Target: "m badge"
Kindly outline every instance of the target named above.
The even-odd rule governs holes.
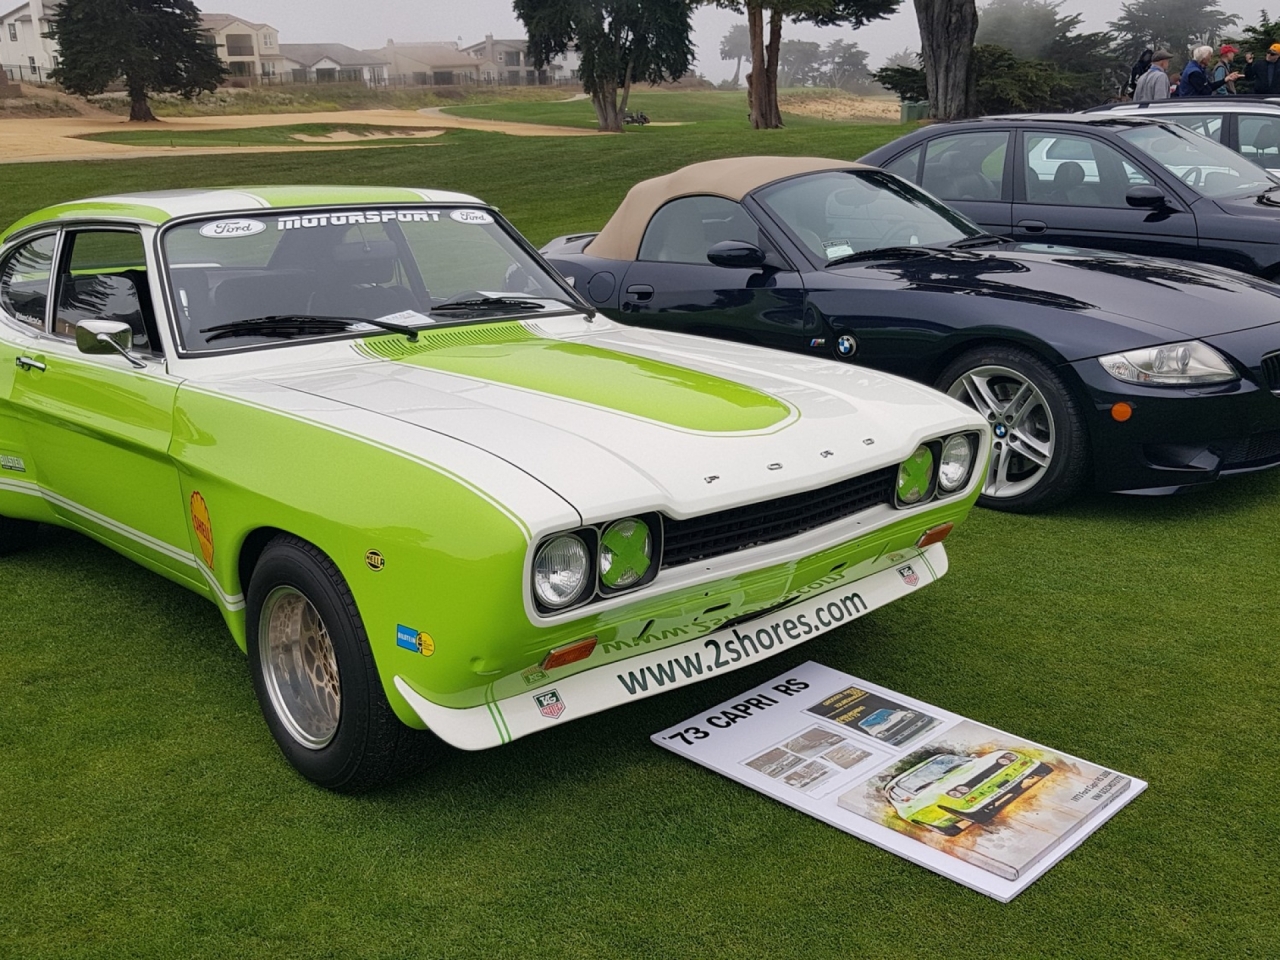
[[[542,715],[553,720],[558,719],[564,712],[566,705],[556,690],[552,690],[534,696],[534,701]]]
[[[917,586],[919,582],[919,576],[914,571],[910,564],[897,569],[902,580],[909,586],[913,587]]]

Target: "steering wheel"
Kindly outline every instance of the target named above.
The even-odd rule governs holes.
[[[1180,179],[1189,186],[1198,187],[1202,183],[1203,177],[1203,171],[1201,167],[1197,166],[1191,166],[1184,173],[1180,175]]]

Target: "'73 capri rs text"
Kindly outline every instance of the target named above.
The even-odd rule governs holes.
[[[287,759],[310,780],[335,790],[364,790],[440,746],[481,749],[766,658],[929,584],[948,569],[942,540],[973,506],[990,448],[988,425],[965,405],[904,379],[830,361],[619,325],[593,312],[492,208],[464,194],[389,188],[277,187],[138,194],[65,204],[30,215],[0,237],[0,552],[28,545],[37,522],[73,528],[215,602],[248,659],[265,720]]]

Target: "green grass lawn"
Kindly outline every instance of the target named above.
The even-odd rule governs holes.
[[[148,125],[140,128],[82,135],[79,139],[139,146],[199,147],[276,146],[318,146],[314,141],[303,140],[298,137],[323,137],[338,133],[373,138],[381,134],[385,139],[371,139],[364,143],[354,141],[333,143],[338,148],[369,145],[388,145],[387,134],[396,134],[395,142],[402,145],[411,141],[427,142],[434,138],[402,136],[413,132],[411,128],[363,123],[305,123],[299,124],[202,131],[174,131]]]
[[[631,93],[628,103],[629,110],[645,112],[653,124],[669,123],[700,124],[728,122],[740,129],[747,126],[748,114],[746,95],[741,91],[722,91],[700,90],[684,92],[661,92],[639,91]],[[473,118],[596,128],[598,122],[590,100],[571,101],[526,103],[516,102],[478,103],[446,108],[446,113]],[[788,126],[830,126],[831,122],[788,114],[784,118]],[[630,130],[654,133],[662,127],[631,126]]]
[[[939,584],[762,664],[479,754],[454,753],[440,766],[374,797],[343,798],[309,787],[284,765],[258,713],[246,665],[213,606],[76,535],[52,530],[34,551],[0,560],[0,749],[0,958],[72,957],[593,958],[825,957],[1276,957],[1280,941],[1272,915],[1280,858],[1268,799],[1280,761],[1277,554],[1280,472],[1230,479],[1196,495],[1154,500],[1092,495],[1043,518],[978,511],[949,541],[953,569]],[[810,658],[1151,782],[1151,789],[1011,904],[1001,905],[653,747],[649,735]],[[599,226],[632,182],[700,158],[757,152],[858,157],[902,128],[834,125],[752,133],[707,125],[604,138],[541,139],[456,131],[435,140],[444,147],[6,166],[0,223],[51,202],[111,191],[286,181],[402,184],[468,190],[496,203],[534,241]]]

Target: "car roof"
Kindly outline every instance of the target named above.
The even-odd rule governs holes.
[[[969,123],[983,124],[990,123],[1051,123],[1069,125],[1075,125],[1128,127],[1137,124],[1156,124],[1164,122],[1158,119],[1115,115],[1111,113],[1027,113],[1023,114],[993,115],[970,120],[952,121],[945,125]],[[935,124],[936,128],[945,124]]]
[[[1280,98],[1272,96],[1239,95],[1230,97],[1178,98],[1150,101],[1106,104],[1091,108],[1085,112],[1090,114],[1121,113],[1126,115],[1151,110],[1163,112],[1210,112],[1214,113],[1255,111],[1268,112],[1280,112]]]
[[[80,219],[102,219],[126,223],[159,225],[180,217],[251,211],[256,209],[322,207],[341,205],[413,203],[424,202],[482,204],[477,198],[461,193],[398,187],[310,185],[275,185],[256,187],[234,187],[143,192],[94,197],[45,207],[24,217],[0,235],[0,241],[29,226],[50,221]]]
[[[611,218],[587,247],[589,255],[605,259],[629,261],[636,258],[643,235],[653,214],[667,202],[684,196],[707,195],[738,201],[760,186],[800,174],[832,170],[869,169],[864,164],[827,158],[801,157],[748,156],[700,162],[683,167],[669,174],[643,181],[632,187]]]

